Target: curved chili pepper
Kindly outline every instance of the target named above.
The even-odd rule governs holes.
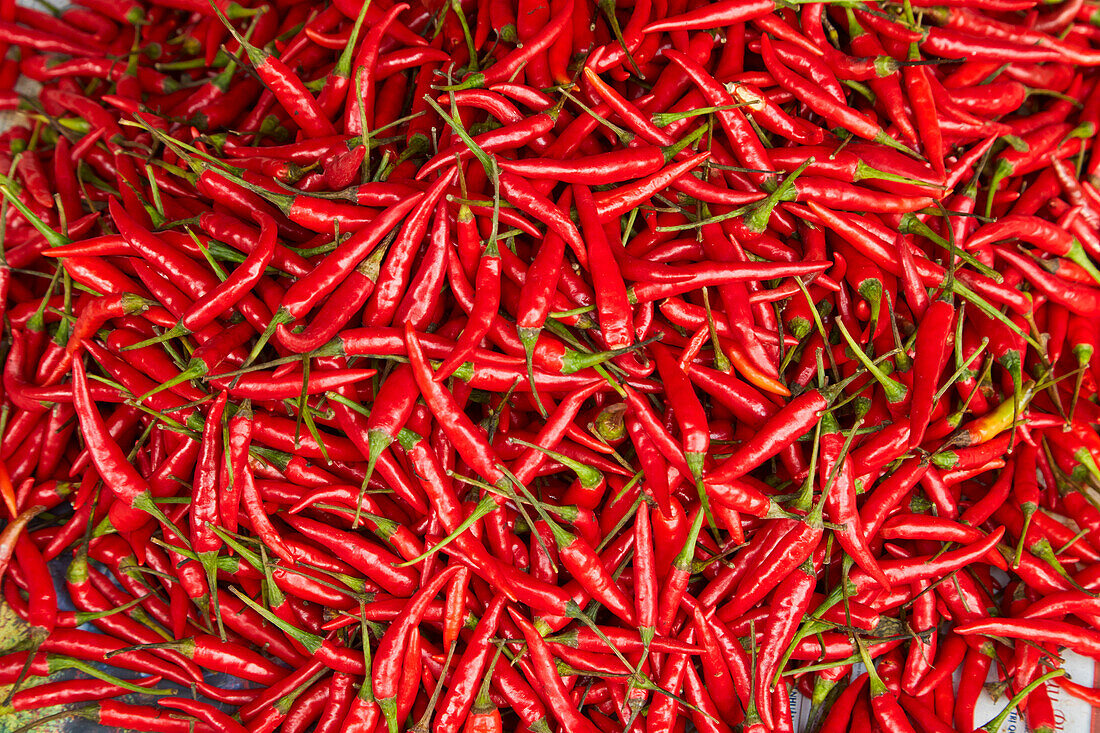
[[[93,463],[113,494],[124,506],[156,513],[160,512],[152,501],[152,496],[148,483],[127,460],[122,450],[110,435],[91,398],[84,366],[81,360],[77,359],[73,361],[73,391],[74,407],[83,433],[88,441],[88,449]]]
[[[388,628],[380,641],[374,659],[371,675],[374,694],[392,732],[397,730],[397,721],[395,717],[397,710],[397,672],[401,668],[403,647],[407,642],[409,636],[419,624],[427,605],[446,584],[458,570],[458,566],[452,566],[440,572],[414,594],[409,600],[400,619]]]
[[[482,254],[475,279],[475,298],[469,321],[456,343],[455,350],[437,370],[434,378],[439,382],[451,375],[465,360],[481,341],[489,330],[499,307],[501,279],[498,246],[496,240],[490,240]]]
[[[563,726],[586,733],[596,733],[598,729],[586,718],[580,714],[570,700],[552,657],[548,646],[531,622],[509,607],[509,615],[519,628],[527,642],[529,652],[532,658],[532,670],[543,690],[551,702],[551,711]]]
[[[714,470],[709,473],[710,479],[716,481],[741,476],[778,453],[786,446],[811,429],[818,421],[820,412],[828,406],[828,402],[820,391],[810,390],[789,403],[764,423],[756,434]]]
[[[769,37],[765,35],[761,39],[762,56],[768,69],[782,86],[807,104],[824,117],[863,138],[888,145],[897,145],[873,120],[853,109],[828,98],[809,84],[807,80],[785,67],[777,56]]]
[[[498,594],[488,605],[477,625],[456,668],[434,724],[434,731],[458,731],[462,722],[474,707],[476,694],[483,678],[487,677],[492,655],[491,638],[495,633],[505,608],[506,599]]]
[[[679,31],[712,28],[723,28],[748,21],[774,12],[777,6],[770,0],[758,0],[748,4],[737,2],[721,2],[663,19],[645,26],[643,33],[655,33],[675,30]]]

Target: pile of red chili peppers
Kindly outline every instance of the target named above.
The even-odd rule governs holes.
[[[0,413],[0,587],[7,649],[0,656],[1,714],[29,727],[63,716],[141,731],[447,732],[792,731],[791,693],[808,697],[811,731],[995,731],[1014,713],[1034,732],[1056,730],[1055,697],[1070,694],[1100,706],[1100,691],[1064,675],[1064,652],[1100,659],[1100,190],[1100,6],[1093,0],[872,0],[817,4],[760,0],[332,0],[78,0],[65,11],[0,0],[0,104],[20,115],[0,136],[0,307],[4,355]],[[992,721],[975,718],[984,691],[1005,711]]]

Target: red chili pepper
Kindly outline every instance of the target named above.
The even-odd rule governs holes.
[[[1073,312],[1083,316],[1096,312],[1095,308],[1100,302],[1100,288],[1078,287],[1056,277],[1040,267],[1036,261],[1025,255],[1001,246],[993,248],[998,256],[1007,261],[1022,273],[1025,278],[1052,301],[1069,309]]]
[[[476,627],[457,666],[435,722],[435,729],[441,731],[458,731],[462,722],[474,707],[476,695],[482,678],[491,677],[490,665],[492,657],[491,637],[495,634],[505,607],[505,597],[497,595],[490,601]]]
[[[328,257],[308,275],[296,281],[283,297],[276,319],[289,322],[290,318],[300,318],[322,298],[333,290],[382,240],[402,218],[421,202],[423,195],[417,194],[388,209],[367,227],[361,230],[344,242]],[[427,227],[427,217],[423,216],[423,228],[419,229],[421,236]],[[411,219],[402,232],[414,226]],[[376,288],[374,298],[379,298],[380,290]],[[419,224],[421,217],[414,219]],[[285,318],[279,318],[285,312]]]
[[[859,136],[879,143],[896,145],[877,123],[861,113],[828,97],[815,88],[805,79],[784,66],[775,53],[771,40],[766,34],[761,40],[762,55],[768,69],[781,85],[825,118]]]
[[[148,483],[127,460],[122,450],[110,435],[90,396],[86,375],[82,361],[78,359],[73,361],[73,389],[74,407],[83,433],[88,441],[88,449],[94,465],[114,496],[125,506],[156,513],[160,511],[153,503]]]
[[[743,475],[773,456],[813,427],[817,422],[819,413],[829,405],[823,394],[815,390],[810,390],[794,400],[769,419],[752,438],[709,474],[710,479],[718,481]]]
[[[703,93],[709,103],[716,108],[727,108],[717,112],[720,123],[732,147],[742,164],[754,171],[749,175],[756,184],[766,186],[774,184],[774,176],[763,145],[742,112],[735,107],[733,98],[699,63],[678,51],[671,51],[668,55],[671,60],[682,68]]]
[[[246,728],[221,711],[206,703],[181,697],[163,697],[157,703],[165,707],[177,709],[192,715],[217,729],[234,732],[247,730]]]
[[[590,186],[620,183],[626,180],[652,174],[661,169],[667,163],[665,155],[659,147],[639,147],[626,151],[593,156],[581,160],[569,159],[542,159],[500,160],[501,168],[528,179],[542,178],[573,183],[580,183]]]
[[[955,308],[949,301],[937,300],[925,311],[921,330],[917,333],[916,352],[914,362],[913,395],[910,410],[910,427],[909,446],[913,447],[921,444],[934,407],[934,398],[940,375],[945,365],[950,345],[949,335],[954,333]]]
[[[512,609],[508,609],[512,619],[519,628],[527,642],[529,653],[532,659],[532,669],[534,676],[551,703],[551,711],[561,724],[573,730],[595,733],[598,729],[586,718],[580,714],[570,700],[552,657],[549,648],[531,622]]]
[[[411,597],[398,621],[389,627],[379,643],[371,673],[373,690],[383,714],[392,727],[396,722],[395,717],[397,710],[397,673],[402,665],[401,656],[409,636],[419,624],[428,602],[440,591],[458,570],[457,565],[440,572]]]
[[[417,586],[417,574],[412,569],[392,567],[400,561],[395,555],[358,535],[334,529],[322,523],[299,516],[284,517],[286,522],[307,536],[332,548],[336,555],[379,584],[389,592],[401,597],[410,595]]]
[[[664,19],[648,25],[643,29],[643,33],[652,33],[713,28],[722,28],[749,21],[775,11],[775,4],[769,0],[760,0],[755,3],[747,5],[741,3],[731,2],[718,3],[686,13]]]
[[[1100,637],[1094,631],[1064,622],[1034,619],[987,619],[966,624],[958,628],[957,632],[965,636],[973,634],[988,634],[1011,638],[1034,640],[1068,648],[1085,656],[1100,657]]]
[[[494,240],[490,240],[482,254],[474,283],[475,291],[475,298],[470,316],[470,320],[457,341],[454,351],[436,372],[434,379],[440,381],[451,375],[469,356],[488,332],[499,308],[501,279],[498,243]]]
[[[564,30],[566,25],[572,21],[574,6],[573,0],[566,0],[558,7],[553,9],[553,13],[547,23],[521,45],[484,71],[471,74],[456,88],[471,88],[481,86],[490,86],[496,83],[509,80],[537,54],[542,53]],[[504,30],[503,24],[499,29]]]
[[[109,700],[104,700],[93,705],[75,709],[73,715],[106,727],[155,730],[159,733],[187,733],[198,726],[211,730],[218,730],[219,726],[211,726],[202,720],[188,719],[173,716],[166,712],[150,706],[136,705]],[[203,713],[205,714],[215,709],[211,708]],[[238,728],[244,728],[238,724],[233,724]],[[232,718],[225,717],[232,723]],[[225,730],[235,729],[231,726]]]
[[[227,392],[220,392],[205,420],[200,450],[196,463],[193,485],[193,495],[189,517],[191,546],[206,569],[209,583],[213,585],[216,578],[214,563],[222,542],[213,530],[219,523],[217,495],[217,476],[220,456],[223,452],[221,440],[222,430],[222,421],[228,397]]]
[[[944,147],[939,114],[930,79],[925,68],[920,66],[907,66],[902,69],[903,82],[914,116],[918,132],[926,155],[936,174],[942,178],[946,175],[944,163]],[[915,46],[911,44],[909,58],[914,61],[920,60]]]
[[[28,613],[25,619],[31,628],[32,638],[39,639],[50,634],[56,626],[58,617],[58,608],[57,597],[45,558],[26,534],[20,534],[15,544],[15,556],[20,573],[25,579],[25,583],[28,594]],[[17,517],[15,523],[19,524]]]

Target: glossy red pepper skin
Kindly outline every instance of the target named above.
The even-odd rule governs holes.
[[[914,367],[914,388],[910,409],[910,426],[909,445],[913,447],[921,444],[934,407],[933,400],[951,345],[950,335],[954,333],[955,317],[955,307],[947,301],[937,300],[924,312],[925,326],[918,334]]]
[[[213,530],[220,522],[216,492],[219,461],[222,450],[221,440],[222,420],[229,395],[223,391],[217,398],[205,422],[200,450],[194,475],[192,507],[189,517],[191,547],[199,556],[217,552],[222,543]]]
[[[16,692],[14,704],[36,709],[51,691],[109,726],[167,730],[386,729],[671,730],[789,731],[789,684],[813,699],[823,730],[968,728],[993,658],[1009,688],[1025,686],[1061,647],[1095,654],[1100,521],[1085,489],[1099,477],[1096,311],[1100,162],[1091,135],[1100,118],[1094,9],[1076,0],[1045,10],[1023,0],[958,0],[909,8],[646,0],[629,3],[534,0],[447,4],[275,3],[260,9],[182,0],[139,5],[86,0],[57,15],[0,0],[0,47],[19,46],[0,66],[0,108],[36,110],[0,135],[0,166],[6,171],[0,301],[9,337],[0,404],[0,497],[12,518],[0,536],[0,592],[47,652],[7,654],[0,676],[11,682],[88,658],[196,690],[157,709],[114,702],[125,686],[68,681]],[[60,611],[46,563],[71,556],[69,586],[77,611]],[[1026,703],[1028,723],[1049,726],[1052,707],[1045,687]],[[207,672],[231,673],[259,687],[228,691],[197,681]],[[861,645],[869,642],[870,673],[838,695]],[[9,90],[21,71],[44,86],[32,101]]]
[[[447,582],[458,570],[458,565],[441,572],[411,597],[399,622],[389,627],[379,644],[371,672],[374,693],[383,712],[387,717],[396,714],[398,673],[402,666],[402,648],[419,623],[429,601],[445,586]]]
[[[552,713],[563,725],[567,725],[570,729],[595,733],[598,729],[589,721],[579,713],[568,698],[562,681],[558,674],[548,647],[532,624],[521,615],[509,609],[510,614],[528,643],[533,663],[533,673],[552,702]]]
[[[805,433],[816,424],[819,412],[829,405],[820,392],[812,390],[798,397],[770,418],[753,438],[748,441],[713,471],[709,475],[711,479],[719,481],[725,478],[735,478],[748,472],[782,450],[784,446],[789,444]]]

